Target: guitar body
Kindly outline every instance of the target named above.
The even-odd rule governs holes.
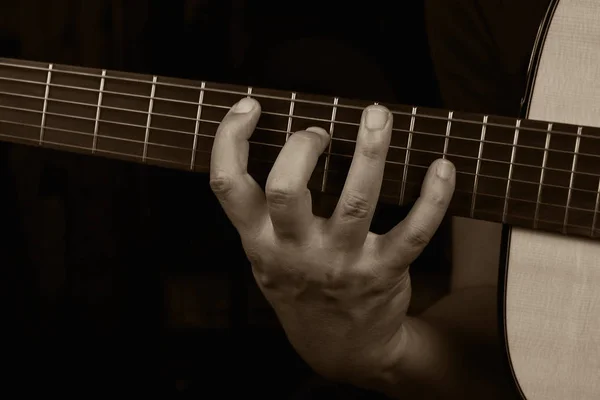
[[[506,253],[501,267],[504,292],[503,306],[504,332],[508,355],[514,377],[523,397],[529,400],[600,399],[600,242],[519,228],[505,228]],[[531,73],[526,118],[600,126],[600,3],[596,1],[574,0],[561,0],[553,3],[540,32],[532,63],[536,71]]]

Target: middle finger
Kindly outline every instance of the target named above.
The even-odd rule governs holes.
[[[269,212],[275,233],[280,239],[297,241],[302,242],[307,239],[310,227],[314,219],[312,212],[312,205],[311,196],[307,185],[320,156],[325,149],[330,139],[329,134],[321,128],[311,127],[304,131],[297,132],[291,135],[278,156],[267,181],[265,190]]]

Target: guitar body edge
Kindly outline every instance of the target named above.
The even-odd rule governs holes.
[[[577,238],[505,226],[503,232],[499,287],[499,309],[502,337],[505,343],[508,363],[519,393],[526,400],[600,399],[600,241]],[[528,87],[523,103],[523,118],[554,121],[570,124],[600,126],[600,51],[600,2],[573,0],[554,0],[541,26],[530,63]]]
[[[598,241],[581,239],[517,228],[507,228],[506,243],[508,247],[505,272],[501,288],[504,292],[502,304],[503,332],[509,362],[514,379],[523,398],[528,400],[595,399],[600,398],[600,245]]]

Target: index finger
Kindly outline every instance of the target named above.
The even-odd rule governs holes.
[[[218,127],[211,152],[210,173],[210,186],[230,220],[239,232],[256,226],[266,215],[266,201],[262,190],[258,184],[248,173],[247,169],[249,150],[249,140],[255,128],[261,113],[261,106],[256,100],[249,98],[243,98],[231,108]]]

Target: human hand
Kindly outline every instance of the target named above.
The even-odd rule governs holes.
[[[256,100],[245,98],[235,105],[224,118],[217,131],[211,155],[210,183],[225,212],[239,233],[258,285],[274,309],[291,343],[299,354],[318,372],[332,378],[373,374],[389,367],[386,363],[397,360],[407,342],[401,327],[412,295],[408,267],[422,251],[441,223],[453,194],[455,182],[455,167],[448,161],[438,160],[429,168],[419,198],[405,219],[384,235],[373,234],[369,229],[381,188],[386,158],[392,132],[393,116],[384,106],[369,106],[363,113],[352,163],[339,201],[331,217],[327,219],[314,216],[311,207],[311,193],[306,187],[319,157],[329,144],[329,134],[321,128],[312,128],[292,134],[282,149],[268,177],[265,193],[247,171],[249,141],[261,113],[260,105]]]

